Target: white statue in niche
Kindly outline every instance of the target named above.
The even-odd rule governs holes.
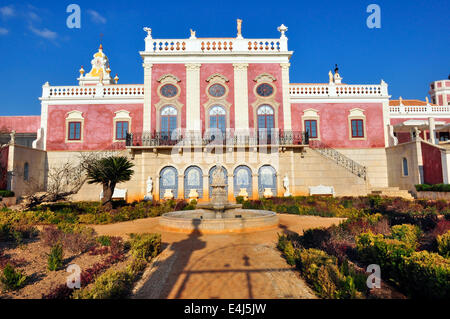
[[[291,196],[290,189],[289,191],[290,186],[289,179],[287,175],[286,175],[283,180],[283,185],[286,191],[285,190],[284,196],[287,197]]]
[[[148,177],[148,179],[146,183],[146,194],[144,198],[145,201],[149,201],[153,200],[153,194],[152,196],[153,186],[153,181],[151,177]]]

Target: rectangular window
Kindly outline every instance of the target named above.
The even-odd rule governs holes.
[[[308,132],[308,136],[311,138],[316,138],[318,137],[317,130],[317,120],[305,120],[304,123],[305,127],[305,131]]]
[[[409,175],[408,166],[408,162],[406,158],[403,158],[402,162],[403,168],[403,176],[405,176],[405,177]]]
[[[120,121],[116,122],[116,140],[125,140],[128,132],[128,127],[129,123],[126,121]]]
[[[351,120],[351,126],[352,134],[352,138],[364,138],[364,125],[363,120]]]
[[[81,122],[70,122],[69,125],[68,140],[81,140]]]

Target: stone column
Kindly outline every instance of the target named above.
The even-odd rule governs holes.
[[[249,114],[248,97],[248,72],[247,74],[248,67],[248,63],[233,63],[234,71],[234,77],[235,113],[235,128],[239,130],[249,130],[249,119],[248,112]]]
[[[185,64],[186,68],[186,131],[201,131],[200,110],[200,70],[201,64]]]
[[[291,109],[290,100],[289,85],[290,87],[289,73],[290,63],[282,63],[280,64],[282,71],[282,85],[283,107],[283,119],[284,129],[287,130],[291,130],[292,128]]]
[[[203,174],[203,194],[202,201],[209,201],[209,175],[207,174]]]
[[[143,65],[144,69],[144,94],[143,117],[143,131],[146,132],[150,132],[152,128],[151,127],[151,110],[152,104],[151,100],[152,92],[152,67],[153,65],[148,63],[144,63]]]
[[[178,194],[176,195],[174,190],[174,197],[177,197],[177,199],[184,199],[184,176],[183,174],[179,174],[178,177]]]
[[[258,173],[252,173],[252,199],[258,200],[257,199],[259,198],[258,187]]]
[[[431,117],[430,116],[429,121],[430,143],[435,144],[437,144],[436,141],[435,123],[435,119]]]

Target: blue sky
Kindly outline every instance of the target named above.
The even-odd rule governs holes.
[[[39,99],[42,84],[48,81],[53,85],[77,85],[76,79],[81,65],[89,69],[91,59],[99,44],[100,34],[104,34],[103,41],[104,51],[109,57],[113,75],[119,73],[120,83],[143,83],[142,63],[138,51],[143,50],[145,33],[141,30],[144,25],[153,28],[153,38],[188,38],[190,28],[196,29],[198,37],[234,37],[236,33],[236,18],[243,18],[243,36],[250,38],[279,38],[277,27],[283,23],[288,27],[289,49],[295,51],[291,61],[291,82],[327,82],[328,72],[337,62],[345,83],[353,84],[368,83],[379,83],[382,78],[389,84],[389,91],[393,98],[401,97],[424,99],[428,92],[428,86],[431,81],[446,79],[450,72],[450,24],[447,16],[450,11],[450,0],[418,1],[390,0],[386,1],[374,0],[266,1],[231,0],[225,1],[137,1],[133,0],[121,1],[16,1],[0,0],[0,115],[40,115]],[[82,8],[81,29],[70,29],[66,27],[66,7],[74,2]],[[366,9],[371,2],[381,6],[381,29],[369,29],[366,25],[367,14]]]

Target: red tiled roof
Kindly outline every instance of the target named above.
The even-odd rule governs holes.
[[[404,99],[403,98],[402,103],[404,106],[425,106],[427,105],[426,101],[419,100],[413,99],[409,100]],[[400,104],[400,100],[390,100],[389,103],[390,106],[399,106]],[[436,104],[430,103],[429,104],[429,105],[434,106],[436,106]]]

